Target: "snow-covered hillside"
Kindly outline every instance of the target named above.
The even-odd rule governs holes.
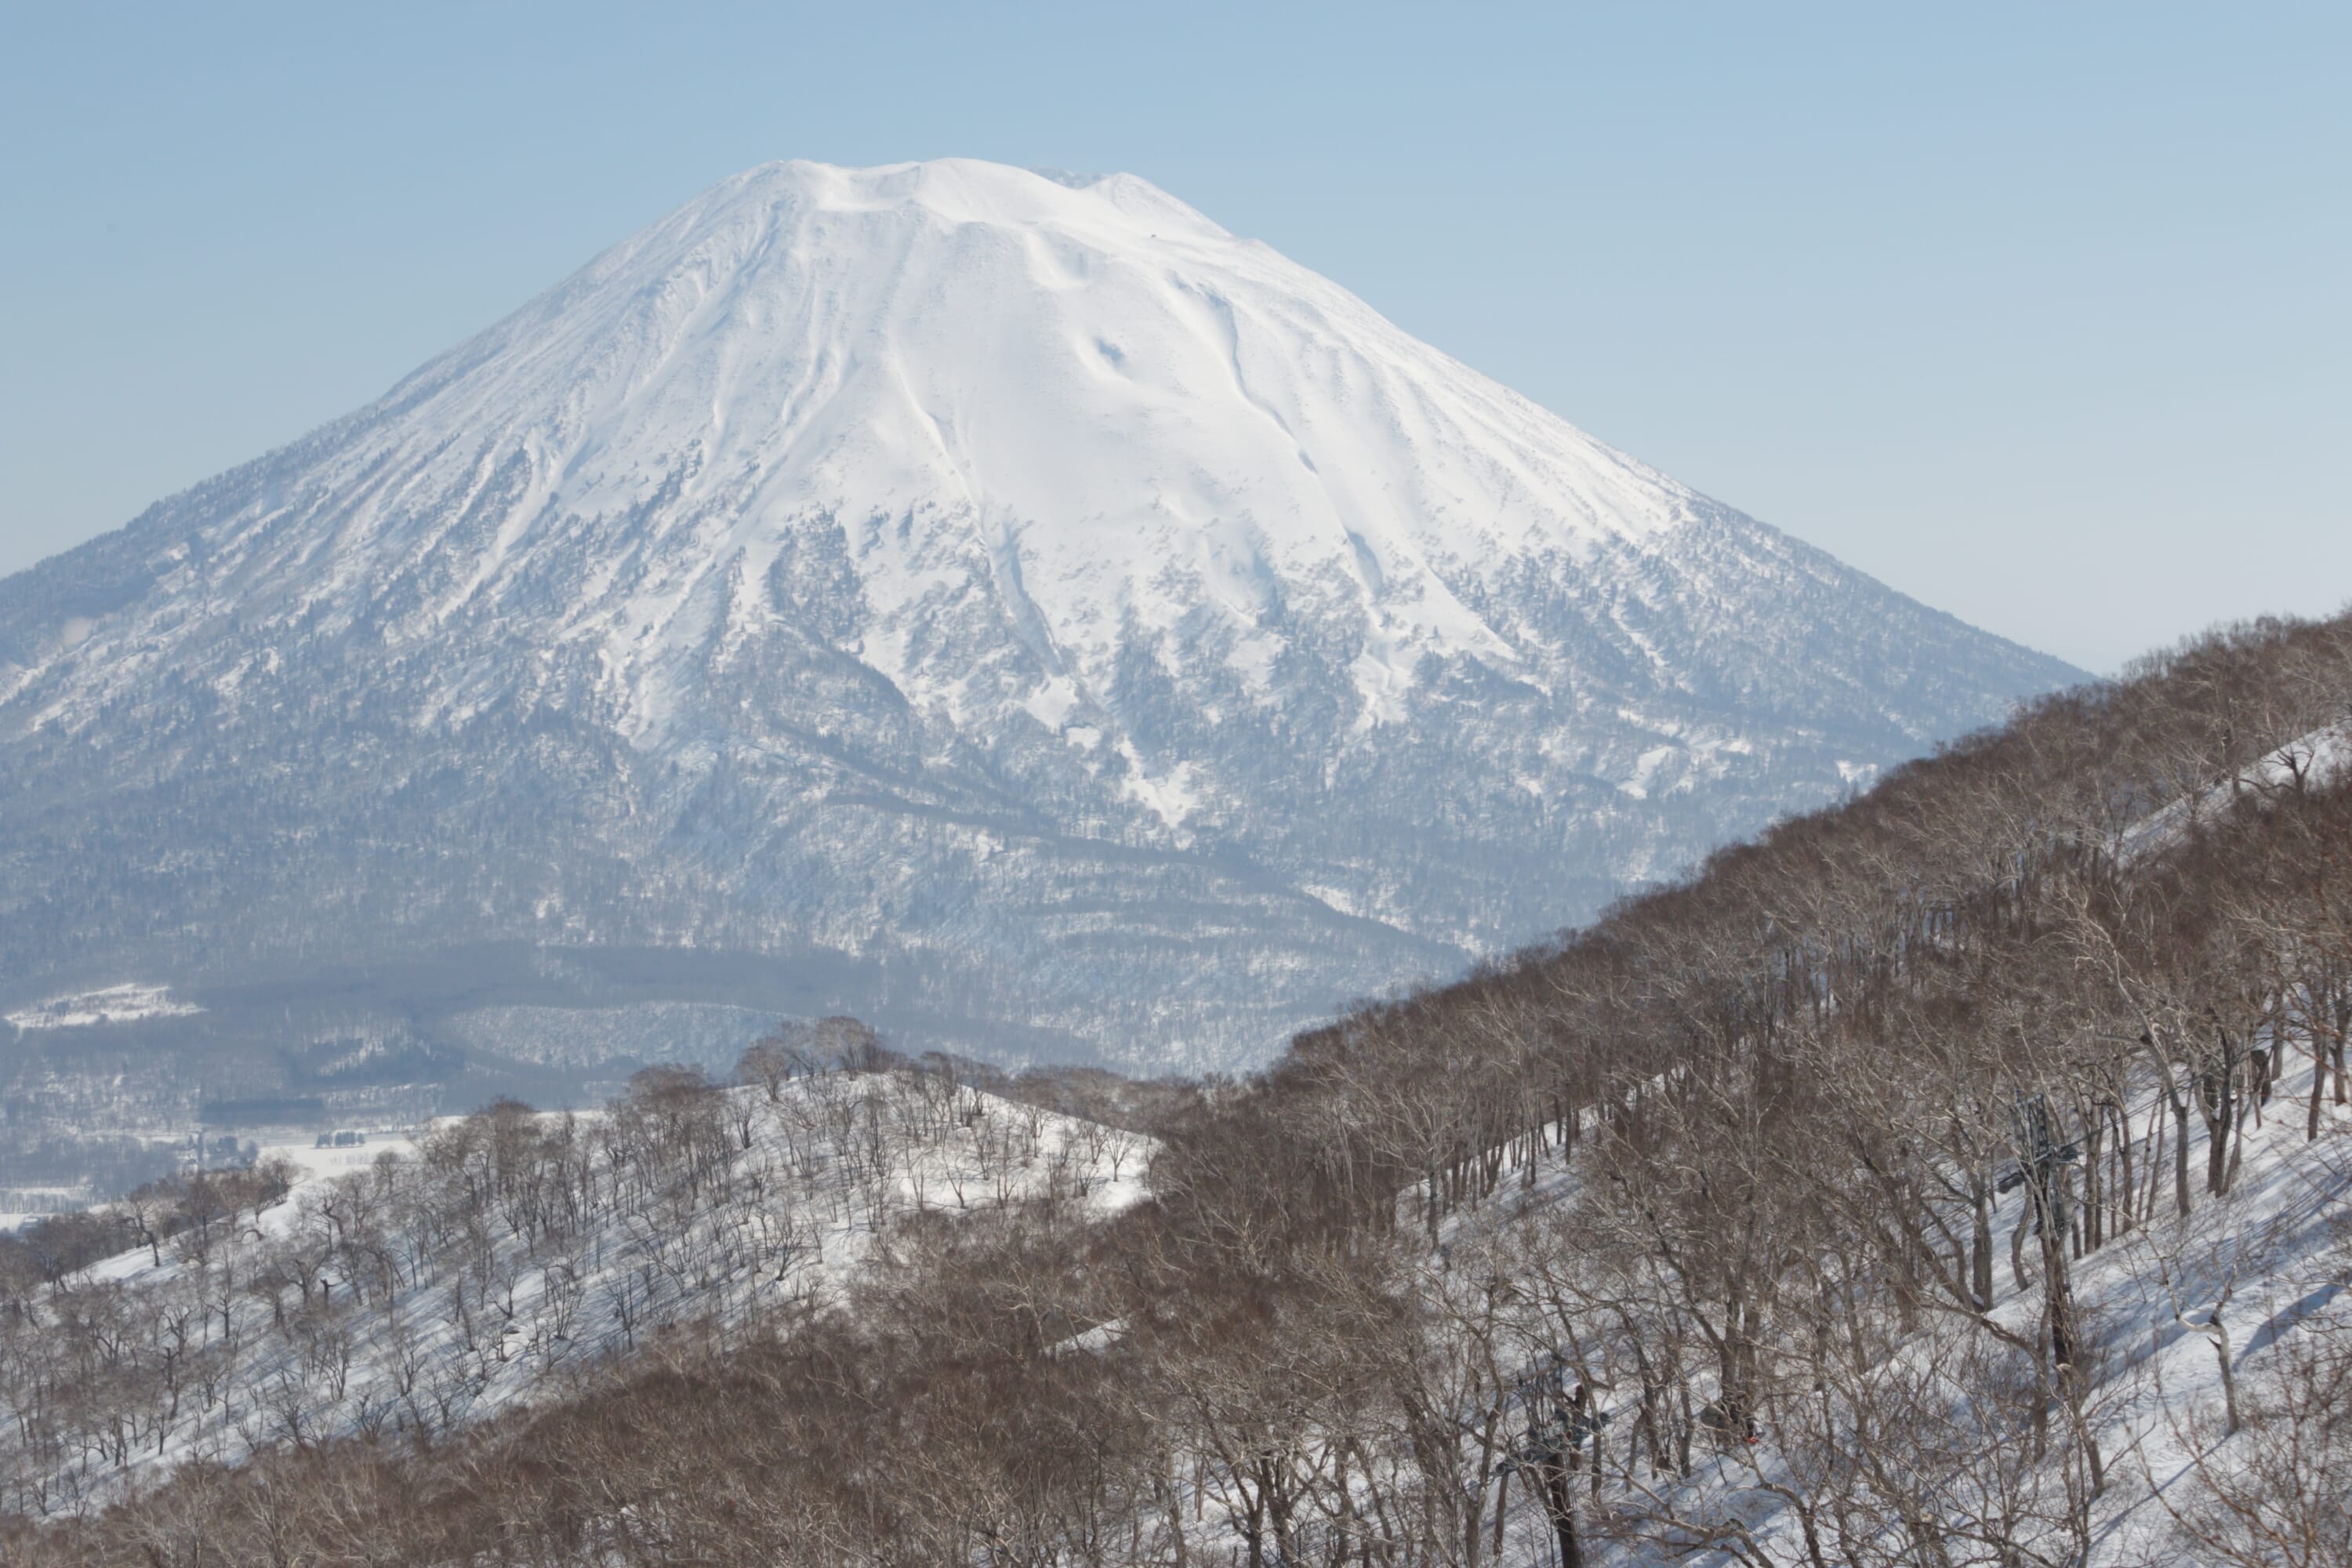
[[[6,1301],[0,1312],[0,1510],[37,1517],[79,1512],[195,1458],[234,1462],[259,1446],[306,1445],[345,1435],[436,1437],[499,1411],[578,1388],[629,1354],[735,1332],[782,1333],[803,1314],[837,1305],[877,1241],[909,1215],[962,1216],[1037,1201],[1107,1215],[1139,1199],[1150,1139],[982,1092],[937,1073],[824,1073],[728,1090],[676,1072],[640,1086],[607,1111],[574,1116],[503,1109],[351,1150],[280,1149],[293,1184],[281,1197],[250,1179],[127,1200],[114,1215],[150,1242]]]
[[[2309,1062],[2285,1071],[2243,1118],[2241,1160],[2230,1191],[2182,1215],[2153,1213],[2075,1256],[2071,1298],[2084,1329],[2084,1421],[2105,1467],[2095,1497],[2060,1453],[2018,1453],[1971,1472],[1971,1400],[1982,1398],[1980,1351],[1970,1326],[1920,1312],[1912,1324],[1838,1321],[1837,1331],[1885,1342],[1889,1353],[1853,1388],[1819,1388],[1821,1412],[1866,1433],[1864,1415],[1896,1411],[1876,1501],[1931,1498],[1946,1525],[1951,1563],[1994,1561],[1987,1537],[2003,1527],[2033,1537],[2034,1561],[2102,1568],[2204,1560],[2200,1543],[2273,1529],[2290,1540],[2310,1519],[2233,1519],[2230,1507],[2296,1466],[2281,1462],[2284,1445],[2314,1445],[2314,1424],[2341,1419],[2314,1380],[2343,1375],[2352,1321],[2352,1111],[2314,1095]],[[1559,1343],[1527,1280],[1570,1296],[1609,1289],[1569,1251],[1580,1173],[1558,1154],[1512,1149],[1497,1199],[1449,1218],[1421,1279],[1429,1298],[1463,1321],[1475,1320],[1497,1277],[1518,1281],[1530,1304],[1489,1331],[1519,1349],[1531,1369],[1565,1361],[1594,1377],[1599,1432],[1583,1434],[1596,1463],[1633,1478],[1643,1456],[1641,1356],[1658,1352],[1591,1322],[1584,1337]],[[1797,1506],[1822,1483],[1798,1436],[1765,1425],[1751,1444],[1699,1432],[1686,1474],[1662,1480],[1655,1470],[1621,1513],[1658,1522],[1656,1552],[1595,1552],[1599,1561],[1759,1563],[1815,1562],[1809,1542],[1840,1535]],[[2043,1299],[2031,1191],[2021,1181],[1993,1199],[1989,1216],[2012,1259],[1994,1273],[1987,1322],[2025,1342],[2036,1334]],[[1495,1568],[1557,1568],[1554,1523],[1535,1489],[1532,1468],[1507,1464],[1521,1489],[1500,1489]],[[2141,1082],[2121,1121],[2143,1129],[2164,1120],[2161,1090]],[[1532,1397],[1499,1413],[1506,1442],[1537,1416]],[[1405,1197],[1405,1226],[1419,1218],[1423,1194]],[[2330,1562],[2282,1547],[2279,1563]]]
[[[0,584],[0,917],[13,928],[0,1001],[23,1006],[75,987],[168,983],[226,1029],[240,1000],[289,1036],[391,1019],[438,1047],[499,1053],[446,1021],[504,1006],[520,1060],[559,1054],[524,1027],[534,1007],[702,1001],[793,1012],[858,1011],[907,1039],[996,1053],[1188,1066],[1256,1059],[1335,1005],[1539,935],[1788,810],[1819,803],[2074,672],[1933,612],[1618,453],[1398,329],[1348,292],[1130,175],[1076,181],[953,159],[866,170],[778,163],[723,182],[345,420],[154,508],[128,528]]]

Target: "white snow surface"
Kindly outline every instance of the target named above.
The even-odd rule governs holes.
[[[455,614],[524,595],[551,546],[572,552],[583,594],[561,618],[559,640],[592,644],[637,735],[659,735],[680,714],[667,671],[706,635],[712,603],[752,594],[789,536],[820,514],[856,521],[851,549],[879,636],[874,663],[919,706],[952,701],[955,675],[887,647],[887,629],[943,584],[934,532],[947,530],[983,555],[1044,664],[1082,690],[1108,687],[1129,619],[1163,628],[1202,608],[1255,632],[1290,595],[1349,605],[1363,617],[1360,683],[1373,713],[1423,652],[1468,654],[1517,670],[1528,628],[1486,619],[1455,591],[1466,582],[1491,588],[1528,555],[1654,537],[1695,515],[1695,493],[1402,331],[1347,291],[1129,174],[1076,188],[1001,164],[951,159],[859,170],[786,161],[731,178],[610,251],[537,302],[416,373],[384,400],[400,411],[305,481],[352,497],[327,550],[311,535],[272,536],[283,500],[261,500],[227,531],[245,536],[247,565],[298,588],[307,614],[356,614],[390,580],[433,567],[459,513],[418,511],[418,495],[517,489],[496,531],[398,632],[427,640]],[[660,497],[673,503],[636,528],[606,523]]]
[[[73,1028],[192,1016],[204,1011],[201,1007],[171,996],[169,986],[131,982],[91,991],[59,996],[5,1014],[5,1020],[22,1031]]]

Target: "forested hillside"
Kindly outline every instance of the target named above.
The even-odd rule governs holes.
[[[1149,1199],[1108,1215],[1044,1194],[945,1222],[933,1205],[891,1217],[857,1281],[824,1305],[734,1316],[726,1335],[667,1331],[603,1359],[574,1391],[449,1429],[264,1435],[237,1466],[185,1465],[107,1509],[17,1525],[10,1551],[25,1563],[1389,1564],[1671,1562],[1838,1564],[2352,1563],[2352,1222],[2346,1050],[2352,992],[2352,619],[2233,628],[2149,660],[2122,681],[2053,697],[1832,809],[1787,822],[1580,931],[1441,990],[1359,1009],[1248,1081],[1213,1081],[1154,1101]],[[66,1279],[19,1296],[11,1358],[92,1353],[46,1323]]]
[[[541,1113],[510,1100],[428,1127],[415,1142],[355,1156],[342,1172],[300,1170],[286,1158],[153,1182],[99,1211],[55,1216],[0,1243],[0,1509],[34,1520],[86,1512],[190,1464],[234,1463],[257,1449],[343,1438],[431,1444],[502,1410],[576,1393],[640,1350],[740,1343],[839,1306],[880,1238],[922,1214],[965,1216],[1023,1203],[1104,1213],[1135,1201],[1150,1142],[1121,1128],[1052,1110],[1031,1083],[1019,1101],[987,1092],[946,1068],[895,1058],[852,1020],[772,1035],[744,1053],[733,1088],[688,1068],[646,1068],[603,1111]]]

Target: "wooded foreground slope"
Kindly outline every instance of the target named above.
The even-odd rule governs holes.
[[[1249,1082],[1207,1084],[1159,1124],[1150,1202],[1107,1222],[1052,1205],[897,1224],[857,1300],[762,1335],[673,1339],[623,1361],[579,1396],[443,1440],[281,1445],[236,1470],[197,1469],[97,1518],[22,1532],[10,1545],[27,1563],[1406,1563],[1677,1561],[1812,1563],[2352,1563],[2352,1326],[2346,1321],[2347,1037],[2352,1026],[2352,620],[2232,628],[2150,660],[2122,681],[2052,698],[1838,808],[1787,823],[1557,943],[1430,994],[1362,1007]]]

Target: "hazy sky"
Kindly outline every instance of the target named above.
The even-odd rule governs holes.
[[[2352,596],[2352,6],[599,6],[0,5],[0,571],[12,571],[128,520],[146,503],[342,414],[717,178],[779,156],[863,163],[953,154],[1091,172],[1129,169],[1348,286],[1408,329],[1672,474],[1969,620],[2098,669],[2224,616],[2333,610]]]

